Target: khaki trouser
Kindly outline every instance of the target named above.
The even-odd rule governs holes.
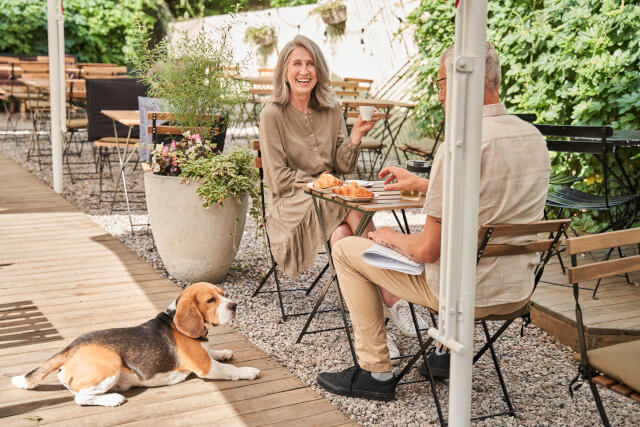
[[[376,372],[383,372],[391,370],[390,358],[386,340],[386,331],[381,298],[377,286],[381,286],[397,297],[429,308],[435,311],[439,308],[438,298],[427,285],[425,275],[412,275],[373,267],[362,260],[361,254],[372,245],[373,241],[358,237],[348,237],[337,242],[332,250],[332,254],[341,290],[349,310],[354,330],[355,346],[360,366],[367,371]],[[490,315],[501,315],[511,313],[522,307],[529,300],[487,307],[478,307],[475,311],[475,317],[480,318]]]

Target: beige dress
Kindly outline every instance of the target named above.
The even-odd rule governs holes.
[[[274,259],[289,277],[293,277],[306,270],[312,263],[317,253],[334,230],[342,223],[348,212],[346,208],[330,202],[318,201],[326,233],[323,237],[313,205],[312,198],[294,184],[310,182],[325,170],[335,175],[347,173],[353,170],[358,156],[358,149],[348,138],[340,104],[338,102],[334,108],[313,110],[309,113],[301,112],[289,103],[283,107],[277,104],[269,104],[262,110],[259,130],[265,180],[270,198],[267,204],[267,230]]]

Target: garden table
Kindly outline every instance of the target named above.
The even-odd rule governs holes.
[[[382,181],[375,181],[368,189],[374,193],[375,197],[371,201],[362,202],[348,201],[328,190],[310,188],[307,184],[298,184],[303,190],[313,198],[313,204],[322,232],[326,235],[322,216],[318,206],[318,199],[337,204],[362,213],[362,218],[354,233],[355,236],[361,236],[375,213],[379,211],[392,211],[403,232],[409,233],[409,227],[405,212],[406,209],[415,209],[423,207],[425,200],[424,194],[417,200],[406,200],[402,198],[399,191],[384,191],[384,185]],[[296,341],[298,344],[305,334],[316,333],[340,329],[342,328],[331,328],[309,331],[309,326],[320,306],[331,284],[334,284],[344,325],[353,359],[357,365],[357,359],[348,327],[344,305],[337,278],[331,254],[331,248],[328,240],[324,242],[329,264],[331,271],[331,277],[325,286],[308,317]],[[400,222],[394,211],[401,210],[404,226]]]
[[[381,135],[381,141],[383,145],[387,140],[389,143],[386,150],[383,154],[384,146],[372,163],[369,178],[370,179],[382,168],[392,149],[394,150],[397,159],[400,160],[400,156],[397,148],[395,142],[404,123],[408,117],[410,112],[416,105],[397,101],[370,99],[344,99],[342,103],[345,121],[350,117],[358,117],[357,109],[361,106],[373,106],[384,114],[383,119],[383,127]],[[391,121],[391,111],[393,108],[403,111],[393,127]],[[376,170],[378,158],[381,158],[380,168]]]
[[[111,209],[113,211],[118,192],[118,188],[121,180],[131,229],[133,233],[133,226],[142,226],[148,224],[133,224],[131,216],[131,212],[129,198],[129,193],[127,189],[126,180],[124,171],[125,167],[135,152],[135,144],[131,144],[131,135],[133,128],[140,125],[140,115],[138,110],[100,110],[102,114],[112,119],[115,139],[115,146],[118,157],[120,168],[118,175],[113,199]],[[118,135],[116,123],[120,123],[129,128],[126,139],[123,144]],[[130,152],[128,148],[132,148]]]

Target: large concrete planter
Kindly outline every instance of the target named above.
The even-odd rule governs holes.
[[[206,208],[202,207],[202,201],[196,193],[197,183],[181,183],[183,178],[157,175],[150,172],[144,174],[145,192],[150,223],[155,243],[161,258],[167,270],[174,278],[190,282],[205,281],[217,283],[222,281],[230,268],[242,236],[247,212],[248,196],[244,196],[242,200],[225,200],[221,206],[216,205]]]

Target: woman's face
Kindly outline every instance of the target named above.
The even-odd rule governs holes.
[[[317,83],[317,78],[315,64],[309,51],[302,47],[296,47],[290,54],[286,70],[285,78],[289,85],[293,96],[310,96],[312,91]]]

